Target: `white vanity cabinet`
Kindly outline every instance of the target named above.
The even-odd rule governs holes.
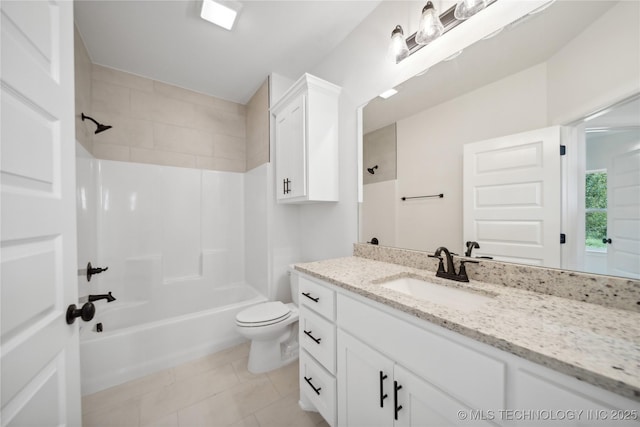
[[[277,201],[282,203],[331,202],[338,201],[339,192],[338,171],[338,107],[340,87],[308,74],[304,74],[271,109],[275,131],[275,151],[276,189]]]
[[[458,425],[461,421],[457,414],[459,410],[471,410],[428,382],[424,380],[349,334],[339,329],[337,346],[339,371],[338,380],[338,420],[340,426],[384,427],[391,426],[416,427]],[[490,425],[487,421],[479,420],[474,425]]]
[[[300,274],[301,405],[306,409],[315,409],[323,415],[330,425],[356,427],[363,426],[427,426],[468,425],[530,426],[534,425],[561,426],[640,426],[640,403],[462,335],[304,274]],[[321,332],[321,342],[335,346],[335,359],[319,349],[304,333],[304,325],[319,331],[318,320],[326,320],[330,333]],[[328,393],[323,397],[317,395],[304,379],[314,375],[313,384]],[[305,401],[313,404],[305,408]]]
[[[336,337],[335,314],[335,291],[302,275],[298,280],[299,292],[299,340],[301,349],[300,354],[300,402],[303,409],[315,410],[321,414],[330,425],[336,425]]]

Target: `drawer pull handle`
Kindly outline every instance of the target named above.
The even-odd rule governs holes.
[[[304,292],[301,294],[308,298],[312,300],[317,303],[318,301],[319,303],[319,297],[317,297],[315,298],[310,295],[310,293],[304,293]]]
[[[384,394],[384,390],[383,381],[389,377],[382,372],[384,371],[379,371],[379,375],[380,393],[380,407],[383,408],[383,401],[389,396],[386,394]]]
[[[320,395],[321,387],[316,388],[311,382],[312,378],[312,377],[307,378],[306,375],[304,378],[305,380],[317,395]]]
[[[318,344],[320,344],[321,340],[321,338],[316,338],[312,335],[312,331],[303,330],[305,331],[303,332],[315,342]]]
[[[394,412],[395,412],[394,416],[395,420],[398,420],[398,412],[403,408],[402,405],[398,405],[398,390],[402,389],[402,385],[398,385],[397,381],[394,381]]]

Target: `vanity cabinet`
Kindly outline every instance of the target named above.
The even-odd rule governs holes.
[[[300,277],[301,345],[300,403],[303,409],[318,410],[331,426],[389,426],[500,425],[504,426],[559,425],[593,425],[640,426],[640,403],[488,345],[307,275],[298,273]],[[305,327],[314,329],[320,341],[334,346],[335,358],[320,351],[304,332]],[[316,332],[318,319],[326,321],[330,334]],[[305,380],[312,377],[313,388]],[[319,396],[313,389],[321,388]]]
[[[340,374],[338,378],[339,401],[338,406],[338,418],[340,426],[378,426],[382,427],[393,426],[440,426],[457,425],[462,421],[456,416],[459,410],[471,410],[439,389],[347,333],[339,329],[338,334],[338,367]],[[474,425],[491,425],[484,421],[478,420]]]
[[[335,425],[336,415],[336,337],[335,314],[335,291],[301,275],[298,280],[299,292],[299,341],[301,349],[300,354],[300,403],[303,409],[315,410],[321,414],[330,425]]]
[[[275,131],[275,145],[276,193],[277,201],[283,203],[328,202],[338,201],[339,192],[338,171],[339,148],[338,143],[338,100],[341,88],[309,74],[304,74],[271,109]]]

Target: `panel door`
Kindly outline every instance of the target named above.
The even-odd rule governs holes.
[[[608,166],[608,219],[607,223],[608,235],[612,242],[607,246],[608,274],[640,279],[640,149],[636,148],[613,156]]]
[[[498,260],[552,267],[561,267],[560,238],[561,201],[560,172],[560,127],[552,127],[464,145],[463,173],[463,241],[478,241],[481,247],[476,251],[477,255],[493,257]]]
[[[398,392],[398,400],[397,404],[403,406],[398,412],[397,420],[393,424],[397,427],[454,426],[462,425],[487,426],[493,425],[490,420],[495,417],[495,413],[488,410],[474,410],[454,399],[443,391],[412,373],[399,365],[394,366],[394,378],[402,388]]]
[[[338,355],[338,425],[346,427],[387,427],[393,425],[393,362],[350,335],[338,329],[337,351]]]
[[[78,324],[68,325],[65,320],[67,306],[77,301],[77,279],[75,205],[75,159],[73,41],[73,3],[69,1],[2,1],[0,5],[1,17],[1,132],[0,189],[2,198],[0,228],[1,237],[0,256],[1,262],[0,293],[1,389],[2,425],[80,425],[80,398]]]
[[[306,193],[306,169],[305,106],[305,96],[301,95],[293,100],[276,118],[276,188],[277,200],[283,200],[304,197]]]

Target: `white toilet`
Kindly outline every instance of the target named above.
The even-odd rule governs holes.
[[[289,273],[290,280],[292,303],[285,304],[279,301],[264,302],[248,308],[237,314],[236,323],[239,333],[251,341],[248,365],[248,370],[253,373],[261,373],[273,370],[283,366],[294,360],[298,357],[298,341],[297,337],[298,329],[298,288],[297,275]]]

